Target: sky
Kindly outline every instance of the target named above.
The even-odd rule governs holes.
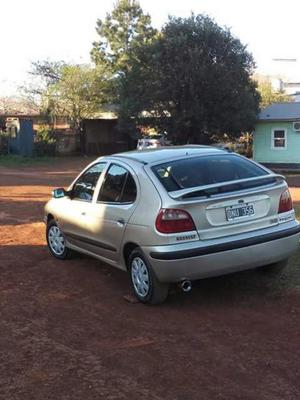
[[[97,39],[95,28],[97,19],[105,17],[106,13],[111,11],[115,2],[111,0],[1,0],[1,9],[0,34],[1,41],[0,70],[0,97],[17,93],[18,88],[27,79],[31,61],[47,59],[54,60],[62,60],[78,63],[85,63],[90,61],[89,54],[93,41]],[[204,13],[212,17],[220,25],[229,27],[234,35],[240,38],[242,42],[254,56],[257,66],[257,72],[269,75],[282,75],[293,81],[300,81],[300,55],[299,36],[300,4],[299,0],[273,1],[269,0],[140,0],[141,7],[151,15],[153,25],[159,29],[167,20],[169,15],[184,17],[189,16],[192,11],[196,14]],[[294,58],[297,62],[271,61],[275,58]]]

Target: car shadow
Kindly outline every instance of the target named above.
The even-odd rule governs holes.
[[[103,297],[108,303],[112,301],[122,305],[125,297],[132,294],[127,273],[111,266],[94,258],[75,252],[71,259],[64,261],[57,260],[50,253],[46,245],[8,245],[4,246],[0,244],[1,271],[5,270],[12,278],[7,278],[1,273],[7,285],[10,279],[16,280],[15,272],[19,274],[18,280],[32,271],[31,281],[46,280],[50,287],[60,287],[62,291],[71,286],[73,291],[82,293],[83,297],[91,299],[96,308],[103,302]],[[273,302],[279,300],[300,287],[300,271],[299,266],[300,252],[290,259],[288,266],[280,273],[265,272],[261,269],[245,271],[223,276],[194,281],[191,293],[183,293],[177,284],[171,284],[168,298],[164,304],[160,306],[165,310],[190,309],[216,306],[221,309],[223,307],[248,307],[252,304]],[[159,312],[160,308],[155,307],[155,312]],[[139,303],[138,306],[145,307]]]
[[[171,284],[168,298],[162,307],[170,308],[183,306],[188,307],[200,305],[233,305],[237,304],[241,305],[259,301],[267,302],[282,298],[290,291],[300,286],[300,271],[299,266],[300,253],[290,259],[288,266],[281,272],[268,269],[266,270],[259,268],[216,277],[204,279],[192,282],[192,290],[188,293],[184,293],[180,288],[178,284]],[[93,271],[97,274],[103,274],[110,279],[110,284],[115,291],[123,295],[132,294],[127,273],[86,255],[76,253],[76,258],[83,261],[78,267]]]
[[[276,299],[280,299],[288,293],[298,288],[300,284],[300,271],[299,266],[300,252],[291,258],[287,267],[281,271],[264,268],[258,268],[216,277],[199,280],[192,283],[192,290],[188,293],[183,293],[179,286],[171,288],[169,299],[169,304],[179,305],[204,304],[208,305],[243,304],[259,301],[272,301]]]

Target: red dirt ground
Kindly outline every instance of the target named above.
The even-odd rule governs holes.
[[[300,398],[300,274],[299,267],[300,253],[292,258],[286,271],[279,276],[268,276],[256,270],[197,282],[191,295],[185,295],[174,289],[165,305],[153,307],[128,302],[123,298],[130,293],[126,274],[85,256],[62,262],[55,259],[48,252],[44,241],[43,206],[53,187],[67,185],[88,160],[71,159],[67,161],[55,161],[54,165],[19,170],[0,167],[0,365],[0,398],[30,400],[147,399],[152,400],[295,400]],[[297,197],[300,192],[295,189],[292,194]]]

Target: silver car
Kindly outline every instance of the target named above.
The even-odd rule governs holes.
[[[67,190],[61,188],[53,190],[53,197],[45,206],[46,237],[51,252],[57,259],[66,259],[74,250],[92,256],[128,272],[134,294],[141,302],[154,304],[162,302],[167,298],[169,283],[178,282],[185,291],[191,290],[191,281],[258,267],[272,268],[284,265],[289,257],[298,250],[300,228],[294,212],[291,198],[285,179],[262,166],[239,155],[207,146],[182,146],[143,151],[134,151],[99,158],[84,169]]]

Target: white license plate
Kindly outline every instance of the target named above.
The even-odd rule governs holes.
[[[248,204],[243,204],[235,206],[226,207],[225,211],[227,220],[230,221],[238,218],[247,217],[253,216],[255,213],[253,204],[246,203]]]

